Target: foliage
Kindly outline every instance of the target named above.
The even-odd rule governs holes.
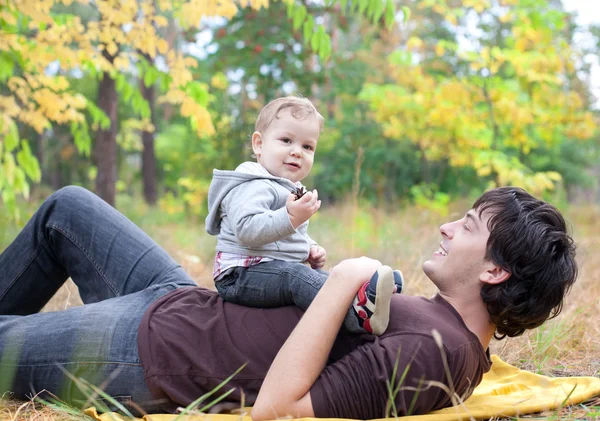
[[[149,108],[134,80],[126,76],[133,74],[147,86],[159,83],[163,92],[157,103],[177,106],[182,117],[186,118],[199,136],[214,134],[215,128],[208,108],[210,98],[208,85],[194,81],[192,69],[197,66],[197,59],[171,48],[167,34],[175,23],[184,30],[194,30],[205,17],[231,18],[242,8],[260,9],[269,5],[269,0],[188,1],[184,0],[95,0],[30,0],[20,1],[10,0],[0,5],[0,21],[2,36],[0,40],[0,83],[6,83],[6,88],[0,97],[0,136],[11,145],[5,148],[2,160],[4,174],[0,179],[0,191],[5,192],[5,203],[14,209],[14,194],[19,193],[27,194],[29,189],[25,174],[35,183],[41,179],[26,139],[14,146],[15,122],[31,127],[38,133],[67,124],[78,148],[84,154],[91,153],[89,129],[108,128],[110,121],[98,107],[72,88],[67,75],[89,74],[99,79],[106,73],[115,81],[118,93],[131,106],[144,129],[154,129],[148,120],[150,116]],[[314,18],[307,14],[304,5],[287,0],[288,13],[296,28],[302,27],[307,42],[324,59],[331,53],[329,38],[322,26],[315,24]],[[378,0],[360,1],[361,12],[373,17],[381,16]],[[386,16],[393,16],[393,4],[389,0]],[[17,151],[20,155],[16,165],[11,154]],[[159,56],[161,65],[156,64]]]
[[[562,177],[555,169],[537,170],[528,157],[550,150],[559,150],[567,140],[583,142],[592,138],[597,129],[593,116],[580,94],[571,88],[567,82],[576,72],[577,56],[565,31],[566,13],[542,0],[523,2],[507,1],[467,0],[451,5],[443,1],[429,0],[421,4],[421,15],[433,15],[444,20],[441,24],[459,34],[460,26],[477,25],[469,33],[461,32],[462,40],[425,40],[414,35],[404,47],[389,57],[389,68],[392,84],[366,84],[360,97],[369,102],[376,119],[382,124],[385,136],[399,140],[407,139],[414,143],[428,162],[447,162],[451,168],[473,167],[479,177],[489,181],[488,186],[512,184],[522,186],[536,194],[552,189]]]
[[[600,29],[580,27],[558,2],[499,0],[428,0],[406,3],[395,0],[342,0],[336,1],[262,0],[186,1],[154,0],[64,0],[10,1],[0,5],[0,186],[4,203],[16,213],[15,197],[29,194],[31,182],[49,184],[56,189],[67,182],[91,186],[103,157],[93,156],[91,145],[94,132],[117,125],[119,191],[132,195],[141,181],[142,134],[154,130],[161,208],[168,213],[204,215],[206,194],[213,168],[231,169],[252,157],[249,142],[259,108],[274,97],[296,92],[313,100],[327,121],[307,187],[317,188],[327,204],[355,196],[391,208],[408,199],[422,208],[443,212],[450,197],[470,196],[492,185],[519,184],[536,193],[575,186],[597,189],[596,170],[600,148],[596,115],[591,110],[594,100],[587,77],[591,71],[582,57],[600,52]],[[98,89],[105,74],[115,81],[118,103],[116,120],[111,121],[100,108]],[[142,86],[154,86],[157,97],[152,122]],[[573,37],[583,32],[594,42],[582,47]]]

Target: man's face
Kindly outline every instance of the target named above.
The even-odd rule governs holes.
[[[319,122],[313,115],[303,119],[298,119],[292,116],[289,109],[283,109],[263,133],[254,132],[252,146],[258,162],[272,175],[288,179],[294,182],[300,181],[308,175],[312,167],[317,144],[320,132]]]
[[[467,284],[478,285],[483,273],[490,268],[491,262],[485,259],[487,241],[490,234],[487,225],[490,215],[485,213],[480,217],[476,210],[471,209],[464,217],[456,221],[445,224],[440,227],[442,238],[439,249],[433,253],[432,258],[423,263],[423,271],[442,292],[451,293]]]

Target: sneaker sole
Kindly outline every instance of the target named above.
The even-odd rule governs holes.
[[[387,328],[389,323],[391,298],[395,287],[394,276],[393,270],[388,266],[382,266],[377,271],[378,278],[376,290],[376,294],[375,311],[370,318],[371,327],[374,335],[381,335]]]

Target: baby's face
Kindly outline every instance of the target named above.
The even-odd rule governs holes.
[[[263,133],[256,133],[253,137],[253,150],[259,163],[272,175],[288,179],[294,182],[300,181],[308,175],[312,167],[320,131],[320,127],[317,118],[310,116],[304,119],[298,119],[292,116],[289,109],[283,109]]]

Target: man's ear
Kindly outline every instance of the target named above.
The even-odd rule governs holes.
[[[480,281],[484,283],[493,285],[495,284],[499,284],[507,280],[511,275],[511,273],[504,269],[490,262],[490,264],[485,271],[480,274]]]
[[[252,135],[252,146],[253,152],[257,158],[260,157],[262,150],[262,144],[263,142],[261,133],[259,131],[255,131]]]

